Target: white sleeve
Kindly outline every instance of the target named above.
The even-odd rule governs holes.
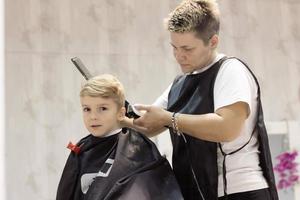
[[[162,95],[158,97],[154,103],[151,105],[157,106],[162,108],[167,109],[168,101],[168,95],[170,91],[172,85],[173,84],[169,85],[167,89],[164,91]]]
[[[215,111],[220,108],[226,106],[233,104],[237,102],[244,102],[248,104],[250,109],[248,115],[250,114],[254,101],[256,101],[257,93],[257,86],[254,79],[249,71],[239,60],[235,59],[230,59],[225,61],[221,67],[215,81],[214,90],[214,106]]]

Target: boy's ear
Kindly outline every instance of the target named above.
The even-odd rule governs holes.
[[[126,111],[125,107],[121,107],[119,112],[118,115],[118,120],[121,121],[125,118],[125,115]]]

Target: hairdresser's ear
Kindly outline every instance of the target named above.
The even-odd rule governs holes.
[[[212,36],[209,42],[210,42],[210,46],[214,49],[217,48],[219,40],[219,36],[216,34]]]
[[[118,114],[118,121],[122,121],[125,117],[126,110],[125,107],[121,107]]]

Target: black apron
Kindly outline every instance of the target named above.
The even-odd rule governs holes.
[[[183,198],[171,168],[167,160],[161,156],[154,143],[143,135],[129,129],[128,133],[121,133],[105,138],[97,138],[91,135],[84,138],[76,145],[80,147],[80,153],[71,152],[63,172],[58,188],[56,200],[112,200],[116,199],[131,200],[135,199],[144,200],[182,200]],[[95,175],[88,188],[83,189],[81,185],[82,181],[86,178]]]
[[[217,157],[217,152],[218,144],[213,142],[206,141],[184,134],[186,140],[186,144],[182,136],[179,136],[170,129],[170,133],[173,146],[173,170],[177,179],[185,200],[200,200],[204,198],[206,200],[218,200],[218,180]],[[204,72],[196,74],[185,75],[175,78],[168,97],[168,111],[186,114],[201,114],[214,113],[214,101],[213,92],[215,80],[220,67],[225,60],[230,58],[224,57]],[[253,76],[258,86],[258,120],[256,127],[258,133],[260,165],[263,171],[263,174],[269,185],[269,189],[273,200],[278,199],[272,165],[268,139],[263,119],[263,114],[260,99],[260,90],[257,80],[254,75],[245,63],[244,64]]]

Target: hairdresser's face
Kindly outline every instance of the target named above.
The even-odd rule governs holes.
[[[124,116],[125,110],[124,108],[118,109],[118,107],[116,103],[110,98],[83,96],[85,97],[81,97],[81,102],[83,115],[84,123],[89,132],[93,135],[97,137],[101,137],[119,128],[119,124],[120,120],[122,120]]]
[[[170,32],[171,44],[173,48],[173,52],[176,59],[180,66],[183,73],[189,73],[202,68],[206,66],[212,62],[214,58],[215,54],[215,50],[217,43],[217,38],[210,39],[208,44],[204,44],[203,40],[199,39],[194,32],[178,33]],[[213,36],[216,37],[218,36]]]

